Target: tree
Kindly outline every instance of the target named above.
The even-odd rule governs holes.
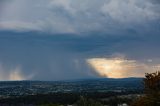
[[[160,91],[160,72],[158,72],[149,74],[148,73],[144,76],[147,78],[144,79],[145,91],[148,95],[149,94],[156,93]]]
[[[145,76],[144,83],[144,88],[145,92],[144,90],[145,95],[137,100],[133,105],[134,106],[160,106],[160,72],[158,71],[159,72],[151,73],[149,74],[148,72]]]

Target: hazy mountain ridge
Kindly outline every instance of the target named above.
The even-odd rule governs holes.
[[[57,82],[79,82],[94,81],[142,81],[143,79],[144,78],[136,77],[129,77],[127,78],[97,78],[83,79],[68,80],[53,81],[48,81],[34,80],[19,80],[15,81],[17,80],[13,81],[0,81],[0,83],[7,82],[5,83],[10,82],[54,82],[52,83]]]

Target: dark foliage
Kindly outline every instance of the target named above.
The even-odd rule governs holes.
[[[147,73],[145,76],[144,82],[145,90],[145,96],[144,96],[139,99],[134,103],[133,102],[133,106],[160,106],[160,72],[156,72],[154,73],[150,73],[152,74]]]

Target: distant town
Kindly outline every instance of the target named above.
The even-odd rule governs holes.
[[[41,94],[58,93],[58,92],[65,93],[71,93],[75,92],[79,93],[86,92],[104,92],[102,93],[109,92],[124,93],[129,92],[136,93],[140,93],[140,90],[141,92],[143,88],[142,83],[142,79],[140,78],[130,78],[126,79],[100,79],[86,80],[68,81],[10,81],[12,82],[8,81],[0,82],[0,98],[8,98],[14,96],[21,96],[32,95]]]
[[[3,102],[6,100],[21,98],[25,97],[34,98],[34,95],[36,98],[40,97],[36,95],[44,96],[53,95],[50,97],[55,98],[53,97],[57,98],[58,97],[54,95],[62,96],[63,94],[63,98],[67,97],[66,98],[74,96],[75,97],[85,96],[91,98],[99,99],[102,101],[106,102],[115,97],[117,97],[120,99],[124,99],[129,100],[129,101],[142,95],[143,93],[143,89],[142,78],[131,78],[117,79],[113,79],[106,78],[102,79],[88,79],[84,80],[66,81],[1,81],[0,84],[0,103],[1,101]],[[68,101],[65,103],[72,102],[72,98],[71,101]],[[61,98],[60,98],[60,99],[64,100]],[[37,100],[38,102],[40,101],[38,100]]]

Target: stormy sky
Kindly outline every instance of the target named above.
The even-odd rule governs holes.
[[[106,77],[113,78],[136,77],[143,77],[145,73],[159,70],[160,66],[160,12],[160,0],[0,0],[0,80],[61,80],[97,78]]]

